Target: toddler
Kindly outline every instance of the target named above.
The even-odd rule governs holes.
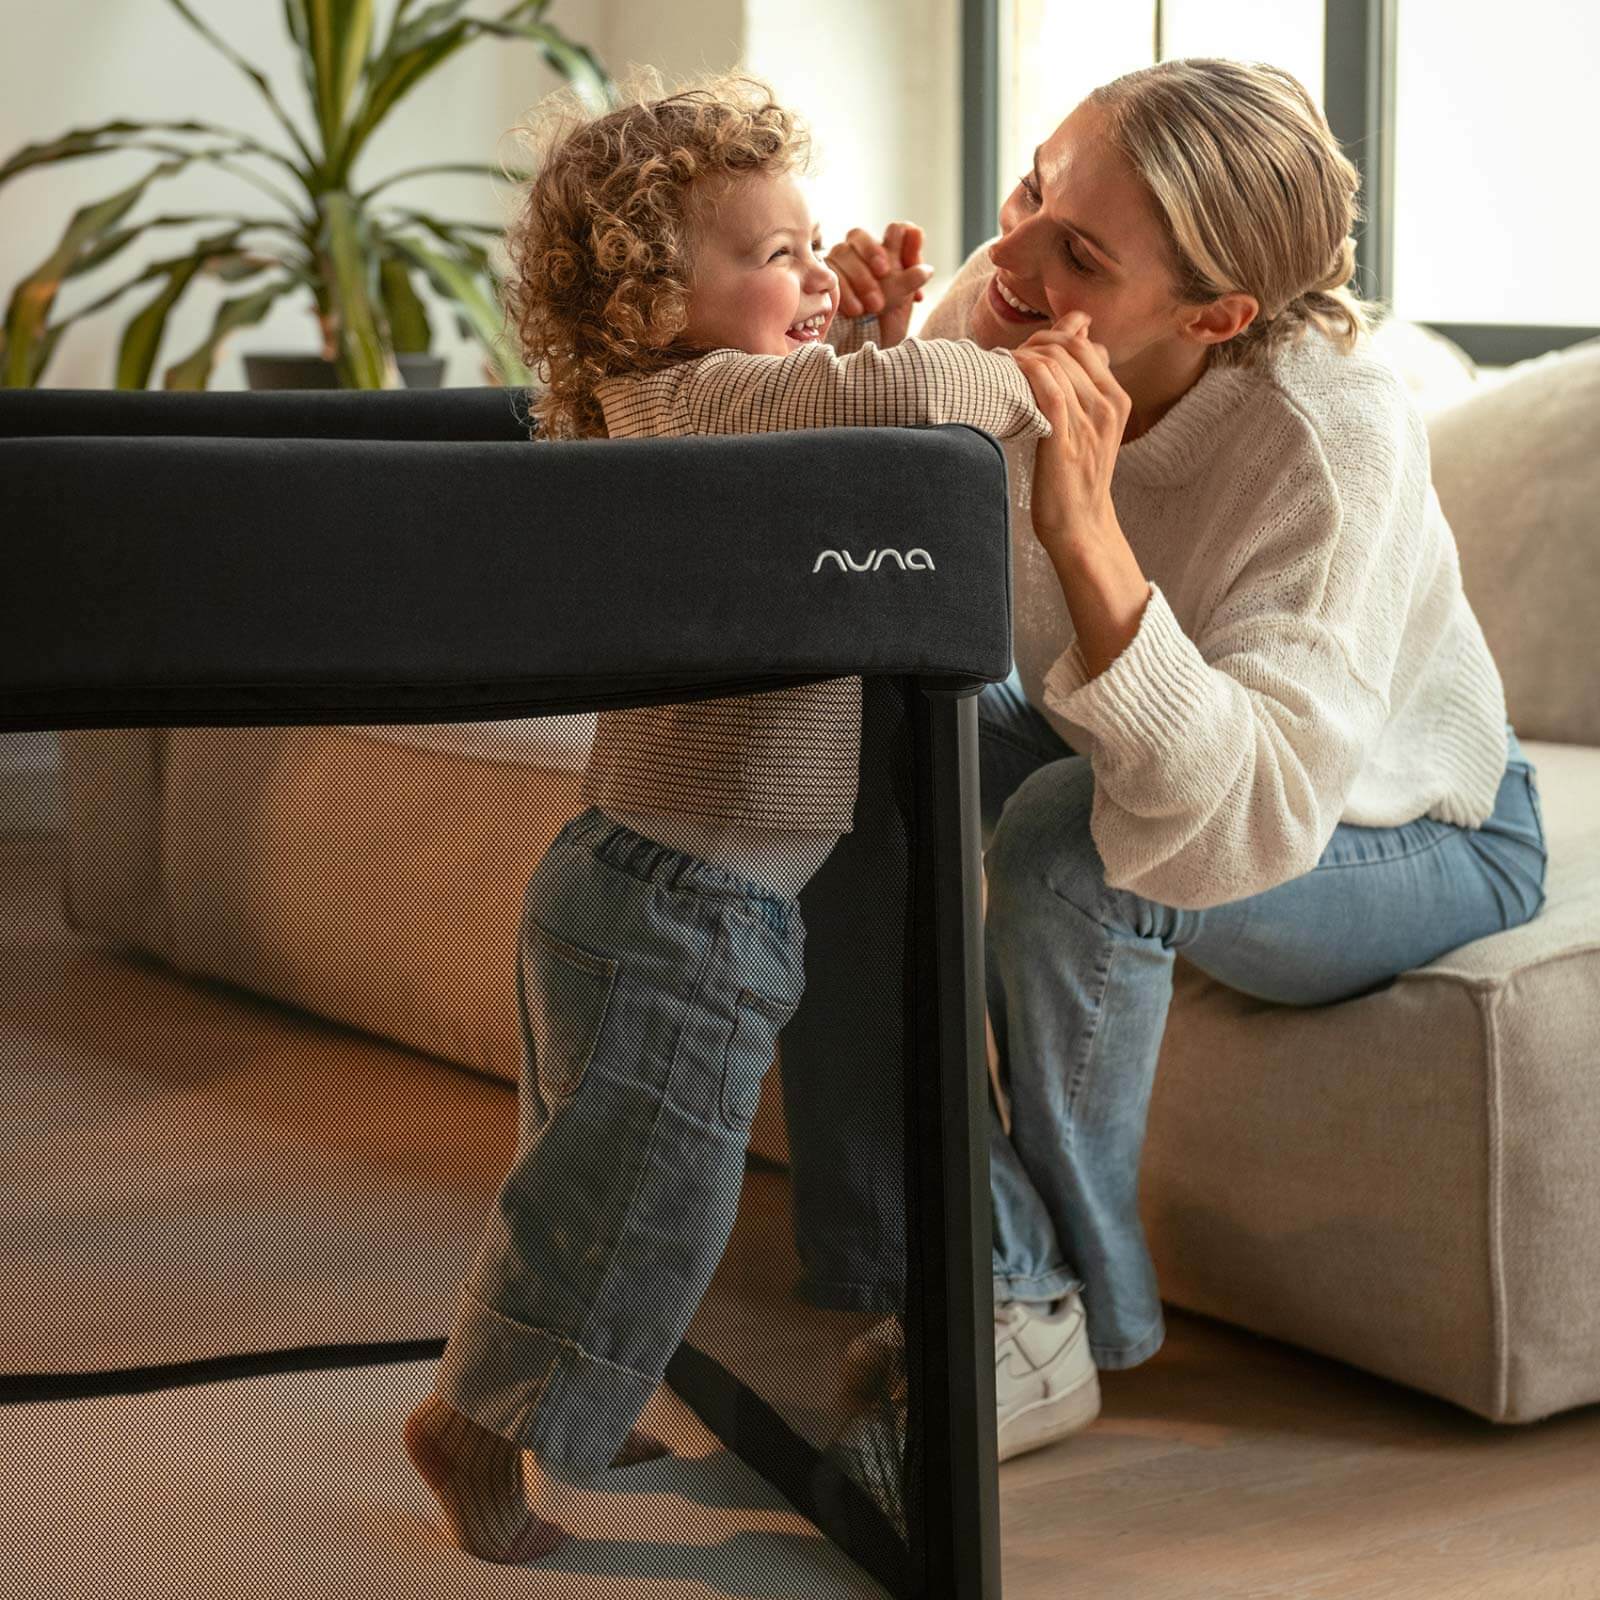
[[[522,1455],[550,1482],[661,1453],[667,1446],[635,1427],[706,1290],[732,1230],[760,1083],[803,990],[803,928],[796,896],[852,822],[859,760],[859,677],[758,694],[600,714],[582,793],[588,807],[561,831],[530,878],[519,932],[518,989],[524,1037],[519,1154],[492,1212],[430,1395],[406,1423],[406,1444],[465,1548],[494,1561],[522,1561],[551,1550],[563,1532],[539,1516]],[[1017,362],[965,340],[873,344],[873,316],[836,326],[837,288],[798,182],[807,147],[798,121],[753,80],[734,78],[586,118],[553,143],[506,238],[514,270],[505,292],[527,362],[549,378],[534,407],[544,437],[559,439],[749,433],[807,427],[970,423],[1003,439],[1051,431]]]

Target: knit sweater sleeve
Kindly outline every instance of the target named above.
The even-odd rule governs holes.
[[[830,323],[825,342],[842,356],[858,351],[868,342],[878,342],[879,328],[876,313],[852,318],[837,314]]]
[[[1390,714],[1389,691],[1403,636],[1407,597],[1420,580],[1428,478],[1426,437],[1417,418],[1398,414],[1372,416],[1334,447],[1301,430],[1267,474],[1239,543],[1236,572],[1191,639],[1154,583],[1135,637],[1110,666],[1091,679],[1076,641],[1051,667],[1042,684],[1046,705],[1091,734],[1095,789],[1091,827],[1110,884],[1171,907],[1200,908],[1259,894],[1313,868],[1327,846],[1362,766]]]
[[[982,428],[1001,439],[1048,436],[1051,426],[1037,406],[1027,380],[1010,355],[984,350],[972,341],[927,341],[908,339],[887,350],[869,342],[856,352],[842,357],[826,343],[812,344],[783,357],[723,349],[643,380],[631,403],[651,408],[652,432],[735,434],[840,426],[911,426],[960,422]]]

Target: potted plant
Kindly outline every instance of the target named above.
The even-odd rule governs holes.
[[[615,87],[594,54],[544,19],[551,0],[515,0],[494,19],[464,15],[468,0],[398,0],[383,43],[375,44],[374,0],[282,0],[285,22],[297,56],[316,131],[309,139],[301,133],[263,73],[234,50],[183,0],[168,0],[182,17],[253,82],[288,135],[292,150],[280,150],[238,130],[205,121],[110,121],[25,147],[0,166],[0,184],[34,168],[112,151],[145,149],[165,157],[136,182],[75,212],[55,249],[11,293],[0,338],[0,386],[37,386],[64,329],[144,282],[160,287],[122,332],[114,387],[146,388],[173,308],[195,280],[209,275],[244,291],[220,303],[208,336],[193,350],[165,367],[161,382],[168,389],[205,389],[223,341],[235,330],[258,323],[282,296],[308,290],[320,330],[320,350],[300,357],[246,356],[250,387],[335,386],[381,388],[430,381],[406,369],[431,363],[436,386],[444,359],[427,355],[433,330],[417,286],[423,280],[453,311],[462,337],[476,338],[488,356],[487,375],[504,384],[527,385],[532,376],[505,342],[498,287],[485,240],[502,231],[494,224],[443,218],[375,198],[395,183],[430,172],[521,178],[486,164],[447,162],[412,167],[360,188],[354,171],[370,137],[412,88],[463,46],[482,36],[530,41],[594,110],[614,104]],[[210,163],[242,177],[276,201],[278,214],[203,212],[124,221],[149,188],[196,162]],[[60,285],[112,259],[150,229],[199,224],[209,230],[180,253],[159,260],[71,316],[49,321]],[[239,160],[254,157],[277,168],[271,180]]]

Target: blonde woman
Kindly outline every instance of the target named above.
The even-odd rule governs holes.
[[[1427,433],[1401,381],[1367,349],[1370,310],[1350,294],[1358,178],[1303,86],[1282,70],[1221,60],[1177,60],[1132,73],[1093,92],[1043,143],[1000,211],[1000,235],[971,255],[920,333],[1014,350],[1054,322],[1059,331],[1018,353],[1054,431],[1006,446],[1014,497],[1016,673],[980,699],[988,1003],[1000,1062],[992,1127],[996,1363],[1002,1460],[1084,1426],[1099,1410],[1096,1368],[1127,1369],[1152,1357],[1164,1339],[1161,1304],[1136,1205],[1139,1156],[1177,952],[1224,984],[1271,1002],[1309,1006],[1362,993],[1457,946],[1530,919],[1544,902],[1545,845],[1533,773],[1507,723],[1501,681],[1461,586],[1454,540],[1430,483]],[[845,315],[878,315],[882,341],[904,335],[914,257],[901,224],[880,243],[858,229],[830,253]],[[799,1218],[815,1301],[881,1306],[847,1287],[886,1283],[886,1262],[850,1256],[857,1232]],[[798,1169],[834,1102],[821,1059],[786,1077]],[[894,1322],[863,1349],[894,1350]]]

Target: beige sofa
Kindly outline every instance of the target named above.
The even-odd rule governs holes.
[[[1591,535],[1600,412],[1600,344],[1526,366],[1492,389],[1457,367],[1465,397],[1431,418],[1438,489],[1461,543],[1465,580],[1507,679],[1512,716],[1540,776],[1552,852],[1546,910],[1530,927],[1470,946],[1362,1000],[1306,1012],[1262,1005],[1181,969],[1152,1115],[1144,1181],[1147,1224],[1166,1296],[1175,1303],[1348,1361],[1503,1421],[1523,1421],[1600,1398],[1600,1097],[1592,1089],[1600,1022],[1600,705],[1589,622],[1600,614],[1600,557]],[[79,731],[62,735],[67,851],[65,906],[71,926],[513,1083],[521,1060],[512,963],[524,883],[551,836],[574,811],[589,720],[573,717],[488,725]],[[777,1071],[767,1076],[752,1147],[778,1162],[786,1157]]]
[[[1549,849],[1546,906],[1530,925],[1461,948],[1372,995],[1305,1010],[1263,1005],[1182,966],[1152,1103],[1142,1186],[1145,1221],[1164,1296],[1176,1304],[1321,1352],[1448,1399],[1497,1422],[1522,1422],[1600,1399],[1600,652],[1600,340],[1511,368],[1493,387],[1479,382],[1429,417],[1435,487],[1457,537],[1465,585],[1505,679],[1510,717],[1537,772]]]

